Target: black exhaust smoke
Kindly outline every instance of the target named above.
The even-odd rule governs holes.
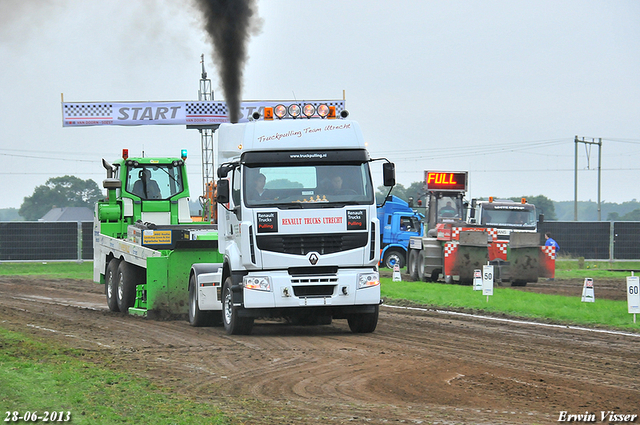
[[[250,35],[259,32],[261,21],[257,18],[255,0],[195,0],[196,5],[203,15],[204,21],[204,28],[213,45],[213,51],[214,60],[217,64],[231,123],[237,123],[240,115],[240,110],[243,69],[247,57],[246,48]]]

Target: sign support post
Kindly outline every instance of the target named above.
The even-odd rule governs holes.
[[[632,276],[626,277],[627,289],[628,313],[633,314],[633,319],[634,325],[636,322],[636,314],[640,312],[640,277],[634,275],[633,271]]]
[[[494,269],[493,265],[483,265],[483,270],[482,279],[483,287],[482,285],[483,295],[487,295],[487,303],[489,300],[489,296],[493,294],[493,289]]]

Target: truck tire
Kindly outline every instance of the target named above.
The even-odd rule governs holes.
[[[424,256],[422,251],[419,251],[418,254],[417,263],[417,267],[416,265],[417,270],[418,280],[421,281],[427,281],[427,274],[425,273],[424,264]]]
[[[118,269],[120,260],[114,258],[108,263],[105,275],[105,292],[107,299],[107,303],[109,310],[115,312],[119,312],[120,310],[118,306],[117,299],[118,274]]]
[[[197,284],[195,275],[192,275],[189,282],[189,311],[188,316],[190,325],[194,327],[213,326],[215,322],[215,314],[220,314],[219,312],[209,311],[203,311],[199,309],[197,297]]]
[[[228,335],[246,335],[251,333],[254,322],[253,317],[239,317],[238,312],[238,307],[233,304],[233,294],[231,288],[233,284],[231,277],[227,277],[225,280],[222,293],[222,318],[224,327]]]
[[[405,267],[405,253],[399,250],[395,249],[391,249],[386,251],[384,255],[383,266],[389,268],[393,269],[396,264],[401,268]]]
[[[418,264],[419,250],[410,250],[407,263],[407,271],[413,281],[419,280],[418,271]]]
[[[129,308],[134,306],[136,295],[136,285],[142,283],[140,276],[141,276],[140,270],[135,266],[125,261],[120,261],[118,268],[118,274],[117,291],[116,295],[118,307],[121,312],[127,313]]]
[[[378,320],[379,310],[379,306],[376,304],[374,313],[364,313],[351,315],[347,318],[349,327],[352,333],[369,333],[373,332],[376,328]]]
[[[434,269],[432,272],[429,280],[432,282],[437,282],[439,278],[441,271],[441,269]]]

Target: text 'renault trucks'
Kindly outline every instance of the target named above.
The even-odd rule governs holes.
[[[425,223],[426,229],[424,237],[410,237],[407,265],[407,271],[414,279],[436,281],[441,274],[448,284],[455,280],[465,284],[472,284],[475,271],[487,264],[497,265],[496,274],[499,281],[510,281],[512,285],[524,285],[528,282],[535,282],[540,277],[553,277],[555,270],[555,255],[545,247],[540,245],[540,235],[536,232],[535,207],[527,203],[505,202],[499,203],[473,201],[467,218],[465,211],[468,204],[463,200],[467,190],[468,172],[447,172],[425,171],[425,191],[427,195],[427,206]],[[502,217],[504,210],[514,215],[513,221],[510,216]],[[500,213],[491,218],[494,211]],[[522,217],[515,218],[516,213]]]
[[[358,123],[345,119],[335,119],[335,108],[323,104],[264,107],[264,115],[254,114],[252,122],[237,124],[221,124],[214,134],[218,180],[216,190],[218,225],[190,223],[187,204],[188,188],[183,158],[124,158],[113,164],[104,163],[108,176],[104,183],[110,196],[96,206],[94,279],[105,284],[110,309],[148,315],[156,313],[188,314],[192,326],[210,325],[221,321],[229,334],[249,334],[256,318],[282,317],[299,324],[328,324],[333,319],[347,319],[350,328],[354,333],[372,332],[376,329],[380,300],[379,272],[380,237],[369,157]],[[382,167],[385,187],[395,185],[395,167],[386,160]],[[155,186],[154,179],[159,187],[159,195],[150,195]],[[347,111],[337,111],[339,116],[346,119]]]

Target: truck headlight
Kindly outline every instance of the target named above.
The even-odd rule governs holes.
[[[380,285],[379,274],[377,273],[368,273],[364,274],[358,274],[358,289],[376,286]]]
[[[243,276],[243,286],[248,289],[258,290],[265,291],[271,291],[271,287],[270,278],[267,276]]]

